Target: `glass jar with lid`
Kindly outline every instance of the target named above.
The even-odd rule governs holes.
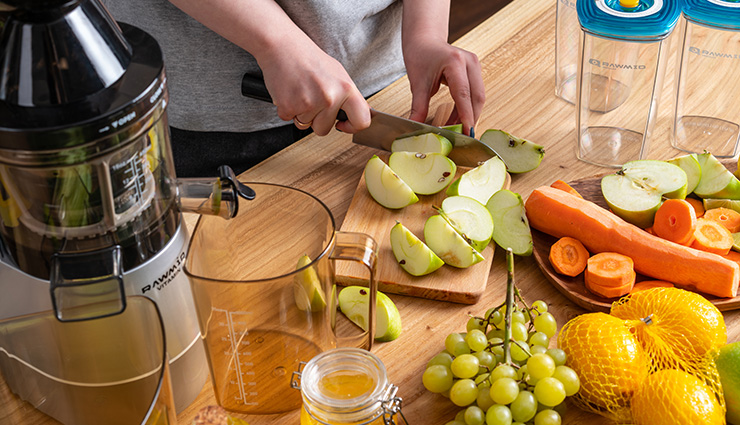
[[[400,425],[407,423],[401,412],[401,398],[396,396],[397,387],[389,382],[384,364],[377,356],[367,350],[356,348],[338,348],[321,353],[310,360],[300,371],[294,372],[292,386],[302,392],[301,425]]]

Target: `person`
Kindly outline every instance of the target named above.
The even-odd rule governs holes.
[[[410,119],[422,121],[427,117],[430,99],[445,83],[455,104],[449,123],[461,122],[466,133],[472,131],[486,100],[479,59],[472,53],[447,43],[450,0],[101,0],[116,20],[137,26],[153,35],[162,47],[170,94],[168,110],[176,172],[181,177],[214,175],[219,164],[228,164],[239,174],[312,131],[321,137],[334,129],[352,134],[370,125],[370,112],[367,98],[406,74],[410,83],[412,99]],[[272,104],[241,95],[241,81],[244,74],[262,77],[272,99]],[[347,113],[347,121],[335,121],[340,108]]]

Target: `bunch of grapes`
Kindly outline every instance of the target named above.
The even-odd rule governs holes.
[[[574,370],[566,366],[566,353],[558,348],[548,348],[550,339],[557,333],[557,321],[548,310],[547,304],[540,300],[534,302],[531,307],[527,306],[516,288],[507,288],[507,302],[486,312],[484,317],[472,317],[467,321],[467,333],[452,333],[445,338],[445,349],[430,360],[422,377],[423,383],[427,390],[447,396],[454,404],[463,408],[448,425],[503,425],[533,423],[537,425],[561,425],[559,408],[567,396],[573,395],[580,389],[580,381]],[[513,277],[508,284],[513,287]],[[514,301],[515,295],[519,302]]]

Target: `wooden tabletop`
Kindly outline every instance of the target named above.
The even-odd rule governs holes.
[[[497,128],[546,146],[546,155],[540,167],[526,174],[513,176],[511,189],[526,199],[533,189],[559,179],[570,181],[611,171],[581,162],[575,156],[576,135],[574,106],[555,96],[555,1],[531,0],[515,0],[458,41],[456,45],[476,53],[483,67],[487,104],[477,127],[478,135],[488,128]],[[497,247],[485,293],[477,304],[467,305],[390,294],[402,315],[403,333],[396,341],[376,344],[372,349],[386,365],[390,380],[399,387],[399,394],[403,399],[403,412],[411,424],[440,425],[452,420],[459,409],[442,396],[427,392],[420,381],[426,362],[442,349],[445,336],[452,332],[464,331],[468,313],[480,315],[488,308],[500,304],[505,298],[506,274],[503,251]],[[302,189],[315,195],[330,207],[340,227],[366,162],[377,151],[351,143],[351,135],[334,132],[324,137],[309,136],[250,170],[241,176],[241,180],[278,183]],[[527,302],[539,299],[545,300],[561,326],[569,319],[586,311],[568,300],[546,280],[532,257],[516,257],[516,282]],[[649,157],[656,159],[666,159],[682,153],[670,147],[669,135],[670,88],[673,70],[672,59],[668,64],[663,97]],[[408,81],[403,78],[370,99],[371,106],[381,111],[408,117],[411,101]],[[199,409],[215,402],[209,382],[197,400],[178,416],[178,423],[189,425]],[[608,422],[604,419],[572,407],[562,420],[564,424],[595,424]],[[298,412],[281,417],[243,416],[250,425],[271,424],[299,424]],[[740,311],[724,312],[728,333],[728,341],[740,341]],[[431,111],[451,100],[444,90],[433,99]]]

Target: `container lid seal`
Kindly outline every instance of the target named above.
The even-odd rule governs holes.
[[[632,8],[620,6],[620,0],[583,0],[576,3],[578,17],[582,29],[588,33],[603,37],[636,41],[658,41],[668,36],[675,26],[681,13],[680,2],[673,0],[639,0],[637,7]]]
[[[731,30],[735,31],[740,30],[740,0],[683,0],[683,12],[686,19],[701,24],[722,29]]]

